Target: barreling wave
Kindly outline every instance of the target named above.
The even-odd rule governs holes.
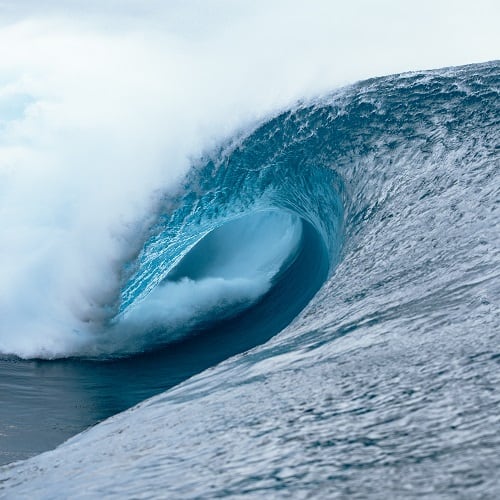
[[[477,133],[490,126],[488,134],[494,134],[498,107],[498,63],[456,69],[410,74],[366,81],[347,88],[326,97],[302,104],[233,139],[218,150],[195,163],[177,193],[159,196],[147,225],[136,232],[135,252],[117,270],[120,285],[112,298],[92,307],[80,320],[80,326],[66,333],[75,340],[59,350],[53,346],[45,352],[35,351],[33,356],[121,356],[156,349],[230,319],[237,333],[246,322],[264,326],[268,320],[264,311],[272,310],[277,322],[276,333],[294,319],[332,273],[341,255],[344,236],[350,240],[379,209],[397,188],[389,180],[399,164],[414,165],[416,174],[420,166],[436,159],[449,165],[457,161],[476,163],[484,156],[484,162],[492,162],[497,151],[486,144],[486,135]],[[394,207],[385,217],[395,217],[404,207]],[[11,349],[8,354],[24,354]],[[241,324],[235,319],[246,315]]]
[[[297,138],[287,145],[287,138],[278,136],[284,122],[294,120],[295,111],[269,122],[233,146],[220,150],[214,157],[191,172],[179,198],[168,197],[159,209],[156,223],[149,230],[149,236],[137,257],[126,266],[124,285],[120,295],[118,314],[111,320],[114,348],[121,343],[126,350],[137,341],[146,349],[168,342],[229,317],[233,317],[257,303],[271,302],[274,317],[284,326],[294,318],[312,297],[333,269],[340,253],[343,227],[344,191],[340,177],[327,165],[317,164],[300,153],[310,145]],[[264,323],[269,319],[255,315],[252,322]],[[276,301],[276,289],[280,289],[280,300]]]
[[[109,304],[88,318],[90,335],[71,354],[104,358],[153,351],[143,357],[62,366],[76,368],[78,385],[88,391],[88,401],[101,401],[104,386],[111,400],[126,385],[130,398],[120,409],[162,390],[166,370],[174,370],[174,385],[196,373],[200,374],[178,388],[142,404],[77,437],[54,451],[0,471],[0,489],[28,497],[43,488],[69,495],[80,493],[138,496],[168,491],[171,496],[205,496],[208,484],[214,496],[284,492],[365,497],[388,491],[403,497],[420,493],[494,497],[498,491],[498,366],[500,246],[499,218],[500,64],[496,61],[484,64],[391,76],[365,81],[281,113],[195,163],[180,190],[160,197],[147,225],[136,232],[139,243],[119,267],[120,285]],[[204,369],[230,357],[211,371]],[[255,347],[243,356],[232,356]]]
[[[498,96],[496,86],[497,64],[454,70],[397,76],[361,83],[314,102],[303,104],[272,119],[244,137],[240,137],[196,165],[190,173],[180,194],[160,200],[156,218],[139,253],[124,269],[117,314],[110,321],[110,327],[96,342],[97,352],[128,353],[155,348],[238,314],[259,302],[273,301],[273,316],[281,318],[281,327],[293,320],[333,271],[341,253],[344,234],[353,235],[363,226],[363,222],[391,191],[386,180],[401,159],[416,167],[440,156],[443,163],[455,162],[458,154],[477,162],[478,155],[486,155],[485,161],[492,161],[491,148],[478,146],[486,139],[480,135],[473,153],[463,146],[488,124],[494,125]],[[251,321],[266,323],[258,308]],[[280,288],[280,303],[270,291],[274,287]],[[308,258],[296,259],[306,247]]]

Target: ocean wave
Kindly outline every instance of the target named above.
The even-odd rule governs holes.
[[[183,361],[236,342],[228,360],[74,438],[53,451],[0,470],[0,491],[28,495],[53,486],[68,495],[96,494],[139,496],[161,492],[183,497],[235,495],[287,494],[328,496],[356,494],[363,497],[389,490],[396,495],[430,494],[483,496],[498,492],[498,337],[499,333],[498,286],[500,264],[498,204],[499,182],[499,62],[398,75],[364,81],[285,111],[198,160],[179,191],[161,194],[147,223],[139,231],[141,242],[120,265],[120,285],[110,308],[90,318],[118,329],[134,323],[129,347],[148,330],[148,317],[156,323],[144,349],[165,349],[163,306],[174,296],[181,301],[168,316],[184,324],[196,319]],[[126,359],[127,386],[143,364],[161,367],[167,357]],[[156,368],[141,384],[162,378]]]

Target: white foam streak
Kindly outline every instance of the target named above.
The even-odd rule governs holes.
[[[202,324],[210,324],[215,316],[219,320],[227,318],[248,307],[269,289],[271,282],[262,277],[258,279],[213,277],[196,281],[185,278],[178,282],[167,283],[158,287],[123,320],[116,326],[106,331],[104,335],[95,336],[88,342],[79,346],[79,353],[89,355],[122,355],[140,352],[181,339],[190,333],[192,329]]]

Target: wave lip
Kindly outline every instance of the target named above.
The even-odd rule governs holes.
[[[297,316],[335,267],[342,245],[344,190],[340,178],[330,169],[312,162],[295,164],[286,151],[280,160],[269,141],[269,128],[274,130],[285,115],[272,120],[243,139],[239,138],[240,148],[227,147],[215,152],[212,157],[195,167],[188,178],[183,192],[161,204],[141,250],[123,269],[123,282],[117,315],[111,318],[105,332],[95,339],[93,355],[122,355],[154,349],[241,314],[258,302],[279,301],[274,313],[283,327]],[[291,280],[290,266],[300,260],[299,270],[303,281],[293,288],[284,286],[285,278]],[[286,295],[289,307],[271,291],[277,287]],[[303,271],[306,260],[311,269],[309,275]],[[239,326],[234,322],[235,335],[239,334]],[[255,319],[257,324],[263,323],[266,318]],[[299,142],[290,148],[301,148]],[[276,137],[276,141],[287,139]]]

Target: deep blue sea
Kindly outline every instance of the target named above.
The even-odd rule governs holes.
[[[156,495],[166,498],[499,498],[500,490],[500,62],[394,75],[367,80],[300,103],[230,138],[195,160],[177,191],[165,190],[137,234],[127,259],[119,265],[120,285],[98,306],[101,313],[85,320],[93,328],[73,331],[74,340],[64,353],[48,351],[28,360],[6,352],[0,360],[0,464],[0,498],[149,498]]]

